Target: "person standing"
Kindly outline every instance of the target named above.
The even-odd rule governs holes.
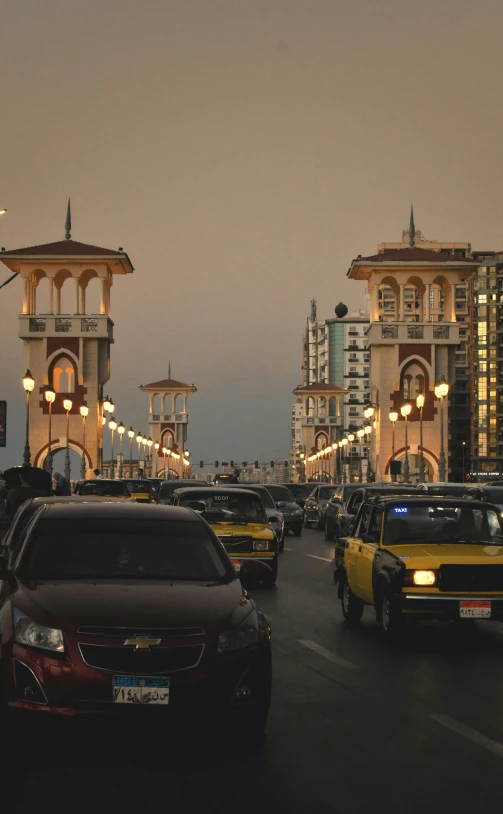
[[[66,478],[59,472],[54,473],[55,489],[55,496],[71,496],[71,490],[70,485]]]
[[[233,474],[229,480],[230,483],[235,484],[239,484],[240,482],[239,477],[240,473],[238,469],[234,469]]]
[[[142,468],[139,468],[138,471],[137,475],[137,479],[143,480],[147,480],[147,479]]]
[[[34,497],[48,496],[48,492],[39,488],[34,487],[31,482],[31,467],[22,467],[19,474],[20,480],[20,486],[8,490],[5,505],[5,512],[12,521],[19,507],[28,500]]]
[[[102,479],[102,477],[99,469],[95,469],[93,470],[94,478],[97,479]]]

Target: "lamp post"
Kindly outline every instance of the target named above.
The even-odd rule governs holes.
[[[351,479],[351,468],[352,456],[353,452],[351,448],[348,460],[348,482],[352,482]],[[349,433],[347,437],[348,437],[348,443],[351,444],[353,443],[355,439],[355,435],[353,433]]]
[[[367,461],[367,481],[372,483],[374,478],[373,473],[371,460],[370,447],[370,435],[372,431],[372,427],[369,423],[364,427],[364,431],[367,437],[367,450],[368,454]]]
[[[156,464],[155,471],[153,477],[157,477],[158,464],[158,460],[160,445],[159,441],[154,444],[155,454],[155,458]]]
[[[70,478],[71,470],[70,466],[69,445],[69,414],[72,407],[72,401],[69,399],[65,399],[63,402],[63,406],[66,412],[66,445],[65,460],[65,464],[64,468],[65,478],[68,484],[70,483]]]
[[[30,397],[35,385],[35,381],[33,378],[29,369],[28,368],[22,380],[23,386],[26,392],[26,430],[25,445],[23,457],[23,466],[30,466],[31,462],[31,455],[29,439],[30,417]]]
[[[362,459],[363,455],[362,444],[362,440],[365,434],[364,428],[360,428],[357,432],[357,436],[359,440],[359,473],[358,471],[359,478],[359,482],[362,483],[363,481],[363,474]]]
[[[144,473],[146,476],[147,472],[147,453],[146,448],[148,439],[146,437],[142,437],[143,455],[143,465]]]
[[[346,456],[345,452],[348,442],[348,438],[344,438],[340,441],[341,449],[341,454],[342,476],[342,484],[346,483],[346,459],[345,461]]]
[[[109,426],[111,431],[111,458],[110,475],[111,479],[115,479],[114,453],[114,433],[118,426],[116,421],[113,415],[109,422]]]
[[[328,473],[329,483],[333,481],[331,473],[331,459],[332,449],[333,449],[332,445],[329,445],[329,446],[325,448],[324,452],[327,459],[328,471]]]
[[[395,458],[395,426],[398,419],[398,413],[395,411],[389,411],[389,418],[392,424],[392,450],[391,463],[393,463]],[[392,474],[392,481],[396,483],[396,474]]]
[[[419,410],[420,426],[420,446],[419,469],[419,482],[424,484],[425,480],[425,467],[423,443],[423,409],[425,401],[425,396],[421,393],[419,393],[416,398],[416,405]]]
[[[167,472],[168,474],[167,466],[167,462],[168,449],[164,446],[162,450],[164,457],[164,479],[167,480]]]
[[[121,421],[118,426],[119,440],[119,479],[122,479],[123,475],[123,436],[125,432],[125,427]]]
[[[463,481],[461,482],[465,483],[466,479],[465,466],[465,453],[466,443],[464,440],[462,443],[462,456],[463,476]]]
[[[82,417],[83,421],[83,442],[81,464],[80,470],[81,478],[85,480],[86,470],[86,456],[85,452],[86,448],[86,419],[89,413],[89,409],[86,402],[83,402],[80,408],[80,413]]]
[[[52,461],[52,453],[51,449],[52,445],[52,405],[55,400],[56,394],[49,386],[44,392],[45,399],[48,403],[49,417],[48,440],[48,452],[46,457],[45,466],[50,475],[52,481],[52,472],[53,468]]]
[[[444,446],[444,402],[449,390],[449,386],[444,377],[442,377],[441,382],[435,388],[435,395],[440,400],[441,414],[441,424],[439,464],[439,482],[447,482],[446,462],[446,458]]]
[[[132,457],[133,441],[135,433],[131,425],[128,431],[128,435],[130,443],[129,467],[129,477],[132,478]]]
[[[153,441],[151,437],[148,438],[147,444],[149,452],[149,474],[151,478],[152,476],[152,449]]]
[[[401,414],[405,420],[405,450],[404,473],[404,482],[409,484],[409,468],[408,445],[408,417],[411,411],[411,404],[406,404],[401,407]]]
[[[141,433],[138,433],[136,437],[137,446],[138,464],[138,470],[140,467],[140,454],[143,437]]]

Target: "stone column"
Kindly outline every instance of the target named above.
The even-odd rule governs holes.
[[[29,314],[29,278],[26,277],[24,280],[24,287],[23,310],[23,314]]]
[[[48,278],[49,292],[49,313],[52,314],[54,313],[54,279],[52,278]]]
[[[427,283],[429,284],[425,284],[425,291],[423,299],[424,301],[424,321],[429,323],[430,319],[430,298],[431,284]]]
[[[399,283],[399,304],[398,321],[405,321],[405,284]]]
[[[449,287],[450,289],[450,316],[449,318],[451,322],[456,322],[455,295],[455,285],[451,283]]]
[[[86,287],[85,285],[81,285],[80,290],[80,313],[85,315],[86,313]]]
[[[61,314],[61,286],[56,286],[56,314],[59,315]]]
[[[379,317],[379,312],[378,297],[379,287],[377,286],[373,286],[370,292],[371,298],[371,305],[370,322],[378,321]]]
[[[101,280],[100,304],[100,314],[106,314],[106,295],[107,283],[105,279]]]
[[[74,283],[75,287],[74,294],[74,314],[79,314],[79,293],[80,283],[78,278],[74,278]]]

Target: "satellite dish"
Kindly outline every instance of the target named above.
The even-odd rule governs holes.
[[[348,308],[345,304],[341,302],[335,308],[335,313],[338,318],[342,318],[346,316],[348,312]]]

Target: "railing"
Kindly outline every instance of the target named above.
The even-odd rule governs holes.
[[[20,333],[21,338],[28,338],[34,334],[43,334],[50,336],[57,334],[71,334],[76,337],[93,334],[96,338],[100,337],[113,339],[113,321],[106,315],[94,315],[90,316],[82,315],[32,315],[22,314],[19,319]]]

